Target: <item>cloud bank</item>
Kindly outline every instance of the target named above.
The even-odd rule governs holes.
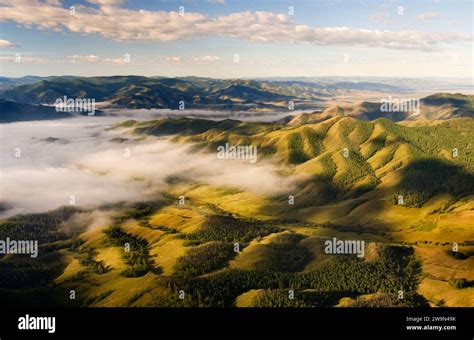
[[[178,145],[163,139],[152,138],[139,142],[131,140],[119,142],[114,137],[123,137],[123,131],[104,131],[110,124],[124,119],[115,117],[80,117],[65,120],[34,122],[26,122],[0,125],[2,142],[0,146],[1,158],[0,189],[0,203],[10,208],[3,215],[49,210],[60,206],[69,204],[70,196],[74,196],[77,206],[88,206],[125,200],[143,200],[152,198],[168,188],[167,180],[168,176],[177,176],[194,181],[219,186],[238,188],[247,191],[272,195],[291,190],[295,180],[278,176],[274,167],[268,164],[253,164],[243,161],[217,160],[215,154],[198,154],[189,152],[189,145]],[[21,157],[15,157],[15,149],[21,149]],[[127,148],[130,157],[125,157]]]
[[[122,7],[122,2],[114,0],[98,0],[90,1],[90,5],[75,5],[73,10],[66,8],[57,0],[0,0],[0,21],[17,23],[26,27],[35,27],[46,30],[71,32],[88,35],[99,35],[116,41],[141,42],[163,42],[213,36],[230,37],[252,42],[265,43],[277,43],[362,46],[398,49],[417,49],[427,51],[438,50],[445,44],[471,40],[473,35],[466,33],[438,33],[414,31],[396,31],[374,30],[345,27],[312,27],[295,23],[287,15],[269,12],[239,12],[213,17],[200,13],[186,12],[182,13],[161,11],[135,10]]]

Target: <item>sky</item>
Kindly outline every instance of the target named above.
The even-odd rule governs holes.
[[[217,78],[327,76],[432,77],[474,77],[473,0],[413,0],[409,1],[333,0],[262,0],[258,1],[236,0],[89,0],[85,1],[53,0],[0,0],[0,75],[9,77],[62,75],[99,76],[132,74],[150,76],[200,76]]]

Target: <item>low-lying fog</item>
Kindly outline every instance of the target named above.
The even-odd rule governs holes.
[[[140,117],[143,119],[150,119],[171,118],[187,116],[185,117],[208,119],[215,120],[232,119],[244,121],[251,121],[270,122],[279,120],[288,116],[293,116],[302,113],[309,112],[313,112],[316,110],[297,110],[273,112],[271,111],[261,111],[257,112],[247,111],[228,111],[206,110],[186,110],[156,109],[103,109],[106,115],[125,117],[136,119]]]
[[[91,117],[83,116],[69,119],[0,124],[0,151],[1,155],[0,174],[0,205],[7,209],[0,212],[0,216],[5,217],[19,213],[38,212],[69,204],[73,195],[78,206],[88,206],[124,200],[147,200],[168,188],[165,179],[169,176],[179,176],[214,185],[236,187],[244,190],[272,195],[289,191],[293,185],[292,179],[278,177],[275,166],[259,161],[253,165],[248,161],[218,160],[215,154],[189,153],[189,145],[171,143],[167,139],[150,137],[145,141],[136,142],[133,135],[125,135],[125,131],[105,130],[111,125],[129,118],[108,116],[102,117]],[[124,137],[129,139],[120,143],[113,139],[117,137]]]

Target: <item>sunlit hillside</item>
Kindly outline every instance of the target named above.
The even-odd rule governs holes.
[[[305,121],[289,124],[255,123],[232,120],[215,121],[185,118],[138,122],[133,120],[114,125],[110,129],[127,140],[136,138],[141,144],[159,137],[169,139],[176,145],[190,146],[193,153],[204,156],[215,154],[218,146],[224,144],[257,146],[259,163],[272,165],[286,184],[273,193],[239,187],[239,178],[235,178],[236,186],[213,184],[177,174],[167,178],[167,188],[156,193],[153,200],[111,203],[94,208],[65,207],[47,213],[20,215],[4,219],[0,226],[0,237],[39,238],[42,252],[39,261],[6,256],[0,259],[2,301],[27,302],[31,297],[49,304],[95,306],[372,306],[473,305],[472,296],[474,237],[474,158],[473,149],[474,122],[470,117],[434,122],[398,123],[382,118],[367,122],[355,118],[338,116],[314,123]],[[332,238],[365,240],[367,253],[363,259],[345,255],[332,255],[324,253],[324,239]],[[70,300],[67,294],[71,289],[77,291],[78,299]],[[287,299],[289,290],[294,291],[294,299]],[[459,248],[457,252],[451,252],[454,242]],[[397,298],[400,291],[404,292],[404,300]],[[226,160],[214,160],[216,167]]]

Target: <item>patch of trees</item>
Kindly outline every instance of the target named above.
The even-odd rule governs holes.
[[[239,295],[251,289],[266,288],[279,288],[279,282],[283,289],[288,281],[286,273],[281,273],[264,270],[253,270],[228,269],[203,277],[192,278],[174,277],[160,277],[158,282],[162,286],[168,289],[172,292],[176,292],[176,296],[172,296],[177,306],[198,307],[224,307],[233,306],[235,298]],[[186,293],[186,297],[183,301],[178,299],[177,294],[181,289]]]
[[[216,241],[189,249],[186,255],[183,256],[178,259],[175,265],[175,270],[178,275],[188,277],[201,275],[223,267],[227,264],[228,260],[232,258],[235,254],[232,244]]]
[[[146,294],[150,293],[152,290],[152,288],[147,288],[135,294],[127,301],[126,305],[129,306],[130,306],[137,301],[143,296]]]
[[[333,229],[342,232],[349,232],[354,233],[361,234],[365,233],[375,235],[384,235],[385,232],[379,228],[372,227],[368,227],[363,225],[356,224],[358,225],[339,225],[331,223],[325,223],[321,225],[322,227],[327,228]],[[358,201],[353,205],[359,205]]]
[[[0,287],[13,289],[46,286],[56,277],[61,274],[65,267],[60,254],[54,253],[35,258],[23,257],[19,258],[15,257],[0,261]]]
[[[336,174],[337,168],[333,160],[332,159],[331,154],[328,153],[323,156],[320,159],[323,165],[324,172],[321,175],[331,180],[334,176]]]
[[[62,249],[66,249],[73,250],[77,248],[77,246],[84,242],[82,240],[77,238],[73,238],[73,239],[62,240],[50,243],[46,243],[39,246],[39,252],[42,254],[51,253]]]
[[[290,300],[289,290],[272,290],[268,289],[260,293],[252,300],[252,306],[257,307],[275,307],[279,308],[296,307],[322,307],[334,305],[338,298],[344,296],[339,292],[327,292],[305,291],[294,291],[294,295]]]
[[[191,240],[199,240],[203,242],[216,241],[220,241],[228,243],[235,242],[246,243],[257,237],[262,237],[278,230],[273,227],[265,227],[262,223],[254,221],[249,221],[229,216],[218,216],[214,215],[208,217],[201,230],[185,235],[184,237]]]
[[[10,239],[21,240],[38,240],[38,244],[54,242],[59,240],[63,240],[72,236],[65,232],[65,228],[61,228],[62,224],[71,218],[76,213],[80,211],[80,210],[74,207],[63,207],[55,210],[43,213],[36,213],[21,215],[17,215],[13,217],[0,221],[0,239],[5,240],[8,236]]]
[[[310,155],[308,155],[312,158],[317,156],[321,153],[323,152],[324,147],[322,142],[323,138],[324,137],[313,129],[309,128],[303,128],[302,133],[305,137],[307,141],[308,145],[310,149]]]
[[[265,245],[266,250],[262,258],[258,264],[259,267],[274,271],[283,272],[295,272],[303,269],[309,260],[311,260],[312,256],[311,252],[307,249],[299,244],[303,236],[292,233],[286,233],[284,234],[280,234],[274,237],[271,243]]]
[[[369,308],[378,307],[429,307],[429,305],[425,298],[417,293],[409,294],[401,299],[398,298],[398,294],[382,293],[370,298],[363,299],[359,297],[355,302],[350,305],[350,307],[371,307]]]
[[[458,289],[462,289],[472,287],[474,287],[474,281],[470,281],[464,278],[453,278],[455,279],[450,279],[448,282],[451,286]]]
[[[403,196],[404,200],[404,205],[410,207],[420,207],[433,196],[443,193],[449,193],[455,196],[460,196],[474,192],[474,175],[466,171],[461,167],[457,165],[451,164],[446,161],[438,159],[431,158],[419,160],[413,162],[403,169],[402,174],[402,178],[397,188],[397,194]]]
[[[103,300],[112,294],[115,290],[108,290],[106,291],[101,293],[96,296],[90,296],[86,298],[82,301],[82,305],[85,307],[95,303],[97,303]]]
[[[172,296],[177,306],[203,307],[203,306],[218,307],[233,306],[237,296],[252,289],[292,289],[296,290],[313,289],[318,292],[334,293],[339,292],[346,294],[367,294],[381,292],[394,293],[403,290],[406,296],[415,291],[418,284],[418,277],[421,272],[420,263],[415,259],[412,249],[407,247],[386,247],[380,250],[380,261],[366,262],[359,259],[345,256],[335,256],[335,259],[323,268],[309,273],[298,273],[278,272],[270,270],[253,270],[227,269],[202,277],[191,278],[179,277],[159,277],[159,285],[176,293],[176,297]],[[177,293],[181,290],[186,293],[186,298],[182,300],[177,299]]]
[[[455,147],[460,150],[457,161],[465,164],[469,169],[474,169],[474,158],[469,147],[469,137],[474,134],[474,123],[463,121],[447,121],[435,126],[406,127],[395,123],[387,119],[381,119],[377,121],[382,124],[387,131],[392,133],[398,137],[398,141],[408,144],[412,146],[411,151],[415,159],[431,157],[439,158],[439,153],[444,150],[450,152]]]
[[[460,260],[464,260],[468,258],[465,254],[459,251],[456,251],[448,250],[448,254],[454,258]]]
[[[291,164],[300,164],[305,162],[310,159],[306,153],[305,154],[303,142],[301,135],[298,133],[294,133],[289,136],[288,143],[288,162]]]
[[[110,271],[110,267],[106,265],[103,261],[98,261],[94,259],[97,255],[97,251],[91,247],[87,247],[88,248],[82,250],[85,254],[79,261],[81,265],[88,267],[92,272],[98,274],[102,274],[107,272]]]
[[[365,153],[366,155],[365,159],[367,159],[371,158],[374,154],[382,149],[386,144],[387,133],[385,131],[380,133],[379,133],[377,137],[374,138],[368,143],[366,148],[367,148]]]
[[[348,158],[345,158],[345,162],[347,163],[347,170],[342,175],[338,176],[334,179],[334,185],[338,187],[342,191],[346,191],[350,189],[356,182],[369,175],[370,184],[368,189],[365,190],[370,190],[377,185],[379,181],[375,175],[373,170],[364,160],[360,154],[356,151],[352,150]]]
[[[147,241],[125,232],[119,226],[112,226],[104,231],[110,244],[121,247],[123,250],[122,257],[128,268],[120,274],[126,277],[139,277],[144,275],[153,268],[151,262],[148,251],[148,245]]]
[[[361,144],[365,143],[371,136],[374,129],[375,124],[371,122],[368,122],[360,120],[355,120],[356,127],[355,129],[356,133],[350,133],[355,137],[357,137],[357,141],[356,143],[360,145]]]
[[[257,145],[258,149],[258,154],[263,156],[267,156],[276,154],[278,150],[277,149],[274,145],[268,144],[269,145],[260,146],[262,145]]]
[[[166,200],[154,200],[152,201],[145,201],[132,203],[126,206],[122,215],[116,218],[116,222],[119,223],[131,218],[136,219],[143,219],[148,216],[160,209],[168,204]]]
[[[413,248],[403,247],[385,247],[380,250],[378,261],[368,262],[357,258],[344,256],[338,256],[323,268],[317,270],[309,273],[296,274],[290,284],[290,286],[298,289],[309,288],[320,290],[347,291],[362,294],[367,294],[380,291],[385,292],[397,292],[402,289],[406,292],[415,290],[418,283],[418,276],[421,272],[421,264],[413,257]]]
[[[166,234],[176,234],[180,232],[177,229],[171,228],[161,225],[157,226],[156,225],[152,225],[147,221],[143,220],[139,222],[141,226],[162,231]]]

